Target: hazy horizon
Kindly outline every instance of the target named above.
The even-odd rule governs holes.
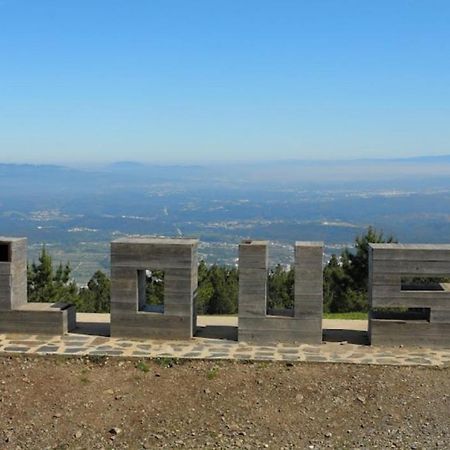
[[[374,163],[393,162],[399,163],[406,162],[430,162],[441,161],[450,162],[450,153],[446,154],[430,155],[421,154],[399,157],[388,157],[332,158],[296,158],[248,159],[198,160],[176,160],[172,161],[156,160],[142,160],[124,159],[97,161],[82,160],[74,162],[74,161],[53,160],[46,162],[31,159],[22,161],[16,160],[11,161],[0,159],[0,164],[23,165],[46,166],[59,166],[71,168],[88,168],[86,167],[101,168],[119,166],[138,166],[142,165],[173,166],[198,166],[200,167],[213,165],[216,166],[231,166],[236,164],[249,165],[261,165],[277,163],[281,164],[296,163],[300,164],[319,163],[353,163],[376,162]]]

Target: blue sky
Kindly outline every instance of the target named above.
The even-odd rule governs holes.
[[[106,162],[120,160],[175,162],[268,159],[304,159],[396,157],[450,153],[450,1],[421,1],[221,0],[0,0],[0,162]]]

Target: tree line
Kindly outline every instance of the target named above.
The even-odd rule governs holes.
[[[366,233],[355,238],[354,249],[345,248],[339,255],[332,255],[324,268],[324,312],[348,312],[368,310],[368,254],[370,243],[396,242],[393,237],[385,238],[382,233],[370,226]],[[74,304],[79,312],[110,312],[111,279],[102,271],[96,271],[85,287],[78,287],[72,278],[70,264],[60,264],[54,269],[52,258],[44,246],[37,262],[28,266],[28,293],[30,302],[54,302],[61,301]],[[198,286],[196,300],[196,309],[198,314],[236,314],[238,310],[238,293],[239,289],[238,268],[213,264],[209,266],[202,260],[198,268]],[[267,287],[268,297],[268,308],[283,309],[292,309],[294,304],[294,268],[287,270],[280,264],[269,270]],[[146,303],[153,305],[162,305],[164,294],[164,273],[160,271],[146,272]]]

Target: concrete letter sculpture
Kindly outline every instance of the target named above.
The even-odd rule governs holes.
[[[419,278],[450,277],[450,245],[413,245],[391,244],[371,244],[369,256],[369,299],[371,310],[369,322],[369,337],[372,344],[379,345],[412,345],[450,347],[450,283],[429,283],[433,280],[428,280],[428,285],[402,285],[402,279],[408,278],[413,280]],[[386,308],[403,308],[399,311],[386,311]]]
[[[193,239],[138,238],[123,238],[111,243],[111,278],[112,284],[111,307],[111,336],[116,337],[126,337],[160,339],[187,339],[193,337],[196,326],[196,319],[194,301],[198,281],[197,240]],[[160,270],[165,271],[164,286],[164,313],[152,312],[146,304],[145,291],[145,269]]]
[[[256,344],[265,344],[281,342],[320,343],[322,339],[323,279],[322,269],[323,243],[307,242],[296,242],[295,247],[295,297],[293,313],[292,317],[268,315],[267,308],[268,241],[243,241],[239,247],[239,321],[238,340]]]
[[[63,334],[75,328],[75,306],[63,303],[27,303],[27,238],[8,238],[0,237],[0,332],[44,334]]]

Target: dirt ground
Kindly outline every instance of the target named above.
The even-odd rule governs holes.
[[[90,361],[84,358],[4,356],[0,358],[0,449],[91,449],[214,448],[278,449],[299,448],[313,449],[328,448],[392,448],[411,449],[450,448],[450,368],[361,366],[338,364],[307,364],[159,360],[155,361],[138,361],[98,358]]]

